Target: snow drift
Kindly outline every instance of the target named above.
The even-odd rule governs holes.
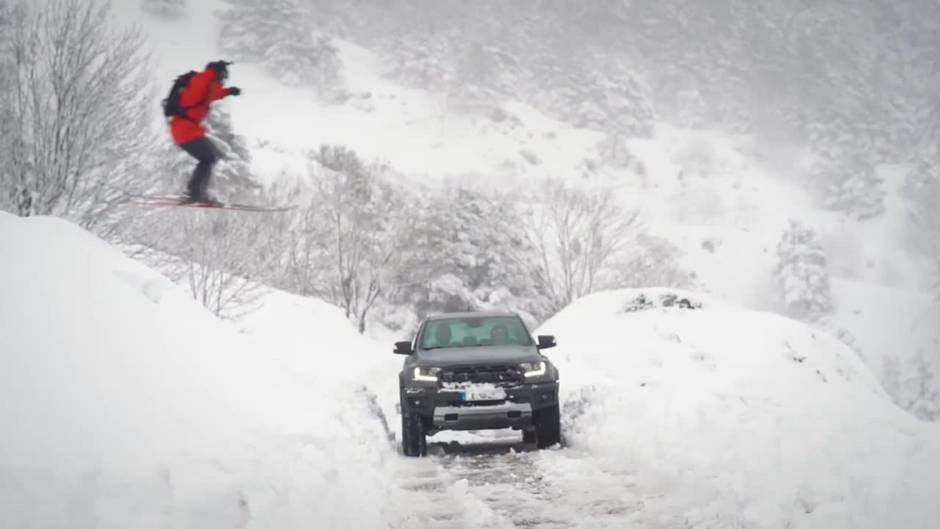
[[[323,526],[372,527],[382,525],[386,482],[380,469],[394,453],[372,395],[352,381],[357,365],[373,352],[337,310],[318,309],[302,328],[326,330],[315,343],[301,343],[276,324],[305,316],[300,310],[282,317],[283,304],[273,303],[261,310],[250,333],[213,317],[168,280],[68,222],[52,218],[18,218],[0,212],[0,431],[0,527],[241,527]],[[288,341],[297,344],[287,354],[276,354]],[[325,364],[320,360],[328,348],[336,351]]]
[[[738,309],[685,293],[654,289],[605,292],[580,299],[544,324],[537,332],[556,335],[560,346],[548,352],[562,372],[567,440],[574,449],[583,449],[607,460],[607,466],[637,475],[642,482],[662,493],[646,505],[647,511],[683,512],[690,527],[873,527],[937,527],[940,522],[940,476],[940,429],[935,424],[921,423],[893,404],[858,356],[836,339],[778,315]]]

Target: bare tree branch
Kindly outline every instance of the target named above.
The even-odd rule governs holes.
[[[109,28],[109,4],[96,0],[53,0],[43,7],[21,1],[14,10],[13,30],[0,44],[12,61],[5,69],[5,85],[0,92],[0,112],[7,124],[4,132],[11,139],[0,143],[7,166],[0,174],[0,185],[6,192],[0,198],[0,207],[24,215],[58,215],[72,218],[84,227],[107,230],[127,192],[141,189],[153,177],[141,170],[140,160],[151,139],[147,68],[148,58],[144,53],[144,37],[136,28],[118,32]]]
[[[527,237],[540,256],[537,277],[540,287],[550,298],[554,310],[558,310],[578,298],[606,286],[615,276],[611,269],[615,259],[625,248],[626,243],[633,238],[637,214],[624,211],[617,203],[614,195],[604,190],[589,191],[567,186],[561,182],[551,181],[545,186],[541,200],[531,212],[526,228]]]

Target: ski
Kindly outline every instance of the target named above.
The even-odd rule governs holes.
[[[146,206],[163,207],[186,207],[208,209],[217,209],[241,211],[266,212],[281,212],[288,211],[295,208],[292,206],[266,206],[262,205],[224,202],[188,202],[185,197],[169,195],[171,196],[135,196],[130,199],[133,203]]]

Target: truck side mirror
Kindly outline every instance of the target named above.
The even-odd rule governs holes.
[[[395,343],[394,355],[395,354],[410,355],[414,353],[410,341],[400,341]]]
[[[550,335],[538,335],[538,344],[537,348],[540,350],[555,347],[557,344],[554,336]]]

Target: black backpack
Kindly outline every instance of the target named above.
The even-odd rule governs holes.
[[[180,96],[189,84],[191,80],[198,73],[195,71],[190,71],[177,77],[174,82],[167,97],[162,102],[164,114],[167,118],[175,116],[179,116],[185,118],[189,118],[186,114],[187,109],[180,104]]]

